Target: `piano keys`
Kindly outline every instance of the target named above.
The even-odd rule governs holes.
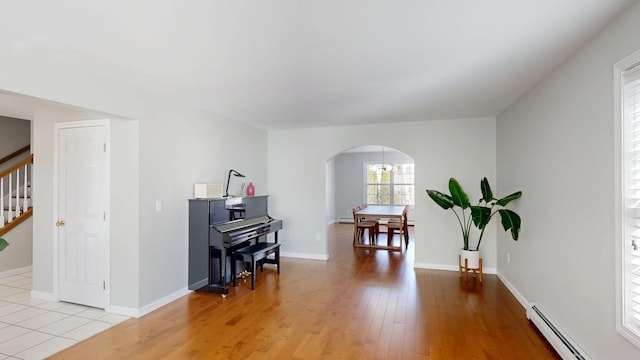
[[[188,289],[195,290],[204,288],[209,291],[225,295],[229,292],[227,284],[231,281],[231,260],[230,255],[232,251],[248,246],[259,241],[266,241],[267,236],[272,233],[277,243],[277,233],[282,227],[282,221],[271,217],[267,214],[268,202],[268,196],[256,196],[252,197],[221,199],[189,199],[189,268]],[[238,261],[235,268],[242,272],[245,265],[242,261]]]

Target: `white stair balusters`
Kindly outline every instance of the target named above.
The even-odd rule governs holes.
[[[13,218],[13,213],[12,206],[13,208],[12,200],[10,195],[12,191],[13,187],[12,186],[12,177],[10,172],[7,176],[8,176],[8,188],[9,190],[7,214],[7,222],[10,222],[14,217]]]
[[[14,166],[0,172],[0,229],[8,225],[22,214],[28,211],[32,205],[31,203],[29,187],[30,181],[30,167],[34,158],[30,156]]]
[[[4,178],[0,176],[0,228],[3,227],[6,222],[5,218],[4,203]]]
[[[16,170],[16,175],[15,194],[12,198],[12,203],[15,197],[15,201],[14,210],[17,217],[21,212],[20,209],[19,195],[20,193],[20,168],[19,168],[17,169]]]
[[[28,188],[27,184],[29,184],[28,179],[28,168],[29,164],[25,164],[24,167],[24,180],[23,185],[24,183],[23,190],[23,211],[27,210],[29,206],[28,199]]]

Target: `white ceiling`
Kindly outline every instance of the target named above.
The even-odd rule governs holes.
[[[108,1],[82,0],[0,0],[0,51],[15,47],[25,47],[37,53],[134,84],[226,117],[268,129],[364,124],[385,122],[496,116],[635,0],[298,0],[231,0],[225,1],[203,0]],[[0,97],[0,112],[5,110]]]

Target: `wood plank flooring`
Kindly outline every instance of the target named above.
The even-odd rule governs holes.
[[[53,359],[399,359],[561,359],[526,318],[524,309],[494,275],[485,275],[483,283],[460,281],[457,272],[413,269],[413,236],[408,251],[402,253],[352,248],[352,224],[338,224],[330,227],[330,261],[322,261],[281,258],[281,275],[277,275],[272,265],[266,265],[263,273],[257,272],[256,291],[251,291],[250,280],[243,282],[224,299],[219,295],[195,292],[141,318],[128,320],[55,355]],[[380,241],[387,242],[382,234]]]

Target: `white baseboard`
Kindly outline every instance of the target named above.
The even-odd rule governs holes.
[[[186,288],[184,288],[149,304],[143,307],[139,308],[126,307],[114,305],[106,305],[105,312],[139,318],[181,297],[190,293],[191,291]],[[55,294],[32,290],[30,293],[31,297],[54,302],[58,302],[59,300]]]
[[[185,287],[171,294],[142,307],[140,316],[143,316],[149,313],[182,297],[191,293],[192,291]]]
[[[438,264],[422,263],[415,263],[414,261],[414,268],[426,269],[439,270],[453,271],[458,272],[459,270],[457,265]],[[495,268],[491,268],[483,267],[483,273],[486,274],[496,274],[496,270]]]
[[[105,309],[108,312],[133,317],[139,318],[170,303],[192,292],[185,287],[185,288],[179,290],[162,298],[144,306],[140,308],[135,308],[125,307],[110,305]]]
[[[529,307],[529,303],[526,299],[499,271],[497,274],[498,278],[520,303],[525,309]]]
[[[499,272],[494,268],[483,268],[483,272],[486,274],[495,274],[498,278],[520,303],[525,309],[529,306],[529,303],[523,295],[508,281],[504,275]],[[440,264],[418,263],[414,263],[414,268],[426,269],[439,270],[454,271],[458,272],[459,270],[457,266],[451,265]]]
[[[208,281],[209,281],[208,277],[206,277],[192,284],[189,284],[188,288],[199,289],[208,285]]]
[[[125,316],[138,318],[141,317],[139,309],[127,307],[108,305],[107,305],[105,309],[106,312],[116,314],[123,315]]]
[[[304,253],[284,252],[280,252],[280,256],[282,257],[295,258],[305,259],[318,260],[326,261],[330,258],[328,254],[323,255],[311,254]]]

